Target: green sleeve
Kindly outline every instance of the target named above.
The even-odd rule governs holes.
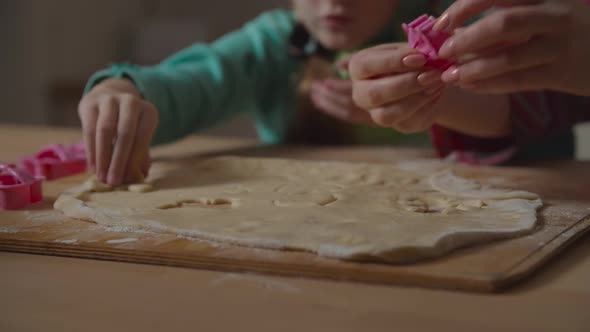
[[[154,104],[159,112],[160,122],[153,139],[152,144],[168,143],[198,130],[210,127],[240,112],[256,112],[257,106],[264,93],[271,93],[276,69],[288,55],[286,44],[294,24],[294,19],[291,11],[277,10],[262,15],[239,30],[229,34],[211,44],[195,44],[153,67],[143,67],[126,64],[118,64],[95,74],[87,84],[86,92],[105,78],[127,78],[133,81],[146,100]]]

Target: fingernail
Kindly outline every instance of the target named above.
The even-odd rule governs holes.
[[[445,31],[445,29],[449,26],[450,22],[450,18],[448,13],[444,13],[437,21],[433,28],[434,31]]]
[[[423,55],[419,54],[414,54],[404,57],[402,61],[405,66],[414,68],[415,67],[422,67],[425,63],[426,65],[426,59]]]
[[[453,37],[451,37],[443,44],[439,50],[439,56],[443,58],[449,58],[453,57],[453,52],[454,44],[455,42]]]
[[[446,83],[454,83],[460,80],[460,71],[458,67],[452,66],[446,71],[442,74],[442,81]]]
[[[430,85],[434,83],[442,81],[441,80],[441,72],[436,70],[426,72],[422,73],[418,76],[418,81],[421,85],[426,86]]]

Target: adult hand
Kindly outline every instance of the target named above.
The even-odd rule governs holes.
[[[507,93],[534,90],[553,90],[582,95],[590,95],[590,37],[590,7],[578,0],[458,0],[441,16],[435,28],[446,31],[453,31],[469,19],[495,6],[495,10],[469,26],[458,30],[443,46],[440,51],[440,57],[459,59],[459,65],[450,68],[443,74],[442,81],[459,84],[463,88],[483,93]]]
[[[423,68],[427,60],[421,54],[404,43],[396,43],[383,45],[361,51],[351,59],[349,68],[353,84],[353,98],[358,106],[368,111],[372,120],[378,125],[395,129],[403,133],[411,133],[425,130],[433,124],[440,111],[434,107],[442,94],[445,87],[440,78],[442,72],[435,70],[430,70]]]

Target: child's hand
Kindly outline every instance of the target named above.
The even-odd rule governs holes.
[[[88,163],[96,172],[99,180],[112,185],[119,185],[124,182],[131,182],[140,180],[146,175],[149,168],[149,148],[152,136],[158,122],[158,114],[156,108],[148,102],[144,101],[132,82],[125,79],[109,79],[94,87],[81,101],[79,107],[79,115],[82,123]]]
[[[322,81],[317,81],[312,84],[311,91],[311,99],[313,103],[318,109],[335,118],[356,124],[374,124],[370,116],[366,111],[359,108],[354,102],[352,96],[353,91],[352,82],[348,80],[327,79]]]
[[[440,71],[423,69],[426,59],[420,54],[405,44],[387,44],[361,51],[352,58],[349,68],[353,84],[353,97],[358,106],[369,111],[372,120],[378,125],[393,128],[404,133],[411,133],[425,130],[431,126],[438,114],[438,110],[434,107],[444,90],[444,85],[440,79],[441,75]]]
[[[457,83],[464,88],[483,93],[506,93],[530,90],[556,90],[575,94],[590,95],[590,37],[590,8],[580,0],[540,0],[536,1],[524,0],[461,0],[455,2],[439,20],[437,28],[447,31],[452,31],[474,16],[494,6],[500,7],[470,26],[463,28],[444,44],[440,51],[440,56],[460,59],[465,56],[474,55],[471,59],[456,67],[452,67],[444,73],[443,80],[449,83]]]

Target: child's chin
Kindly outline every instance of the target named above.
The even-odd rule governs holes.
[[[341,36],[325,36],[321,41],[324,46],[329,49],[336,51],[340,51],[351,50],[360,46],[349,38]]]

